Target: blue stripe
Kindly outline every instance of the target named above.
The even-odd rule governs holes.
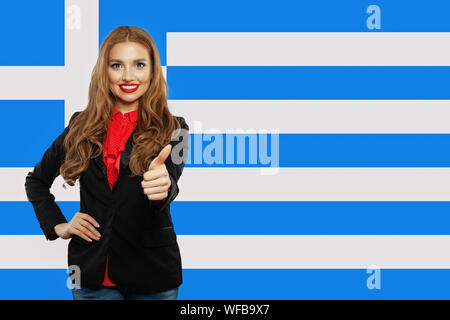
[[[159,1],[140,1],[134,2],[139,9],[134,6],[124,7],[122,1],[116,0],[99,0],[99,46],[110,31],[118,25],[136,25],[147,30],[154,39],[161,57],[162,65],[166,65],[166,32],[326,32],[450,32],[450,21],[447,16],[450,11],[450,3],[445,0],[413,1],[407,0],[398,0],[394,1],[382,0],[375,1],[363,0],[340,1],[330,0],[300,1],[282,0],[262,6],[260,1],[254,0],[241,1],[237,0],[228,0],[226,6],[206,0],[187,2],[183,0]],[[372,4],[378,5],[381,9],[381,29],[372,31],[366,28],[366,21],[369,16],[365,10]],[[152,19],[148,19],[148,12],[158,12],[163,14],[152,15]],[[120,7],[120,15],[116,14]]]
[[[0,66],[64,66],[65,62],[65,23],[64,0],[31,1],[33,0],[23,1],[2,1],[0,5],[0,10],[1,14],[0,25],[2,43],[2,50],[0,50]]]
[[[67,269],[0,269],[0,283],[2,284],[0,287],[0,300],[73,300],[71,290],[66,286],[66,282],[69,276]]]
[[[294,134],[286,134],[280,141],[280,163],[282,167],[446,167],[450,166],[450,134]]]
[[[389,269],[381,270],[381,289],[368,289],[366,284],[367,278],[371,275],[364,269],[234,269],[194,270],[184,270],[184,281],[185,285],[180,291],[180,299],[283,299],[287,300],[294,299],[366,299],[370,300],[385,299],[449,299],[450,269]]]
[[[40,227],[31,202],[27,201],[0,201],[0,219],[5,221],[0,224],[0,235],[44,235]],[[76,212],[80,211],[80,201],[57,201],[57,203],[67,220],[68,222],[72,219]]]
[[[267,134],[190,134],[188,156],[185,167],[450,167],[450,134],[278,134]]]
[[[450,67],[340,67],[270,66],[202,67],[175,67],[167,66],[167,77],[169,88],[169,99],[176,100],[193,100],[283,100],[318,99],[322,100],[361,99],[400,99],[404,100],[417,99],[450,99],[450,92],[448,84],[450,77]],[[282,112],[279,108],[273,112]]]
[[[289,201],[283,202],[269,201],[265,202],[235,201],[228,202],[224,201],[210,202],[206,201],[176,201],[171,204],[171,214],[177,234],[182,235],[339,235],[446,235],[450,234],[450,214],[450,202],[439,202],[363,201],[359,202],[345,201]],[[0,235],[43,235],[31,204],[27,202],[6,202],[0,202]],[[69,222],[80,209],[79,202],[57,202]]]
[[[450,283],[450,269],[389,269],[381,270],[381,289],[368,289],[366,284],[367,278],[372,275],[364,269],[234,269],[194,270],[184,270],[184,286],[180,291],[180,299],[283,299],[287,300],[294,299],[384,299],[450,299],[450,294],[448,287]]]
[[[324,300],[333,299],[356,299],[367,300],[390,299],[438,299],[450,299],[450,269],[380,269],[381,289],[368,289],[367,280],[372,274],[363,269],[183,269],[183,284],[180,286],[178,300],[214,300],[243,299],[273,300],[318,299]],[[45,300],[49,299],[60,300],[72,300],[71,290],[66,287],[66,282],[68,275],[66,269],[0,269],[0,281],[2,285],[0,291],[0,299],[5,300],[17,299],[22,300]]]
[[[450,134],[278,134],[267,134],[226,134],[190,134],[188,154],[185,167],[450,167]],[[25,141],[26,148],[8,138],[16,122],[6,122],[0,130],[5,148],[13,151],[4,154],[0,161],[1,167],[34,167],[54,139],[62,132],[64,122],[63,105],[54,103],[52,107],[48,102],[42,102],[46,106],[39,110],[36,104],[30,104],[27,108],[27,117],[22,117],[25,122],[22,130],[13,129],[20,141]],[[6,111],[12,117],[18,117],[23,110],[19,108]]]
[[[314,201],[252,202],[248,201],[232,202],[174,202],[171,206],[172,217],[177,234],[188,235],[391,235],[405,235],[450,234],[448,226],[450,222],[450,202],[406,202],[394,201],[390,202]]]
[[[2,149],[8,151],[2,153],[0,160],[0,167],[33,167],[42,157],[45,151],[51,144],[64,130],[64,100],[0,100],[0,109],[2,113],[2,124],[0,127],[0,132]],[[13,134],[14,139],[10,138]]]

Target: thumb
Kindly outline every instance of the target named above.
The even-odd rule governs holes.
[[[163,148],[158,155],[158,156],[153,159],[149,167],[149,170],[153,169],[163,164],[170,154],[172,149],[172,145],[170,144],[169,144]]]

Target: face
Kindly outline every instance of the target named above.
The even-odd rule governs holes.
[[[150,59],[148,50],[141,44],[134,42],[123,42],[114,45],[109,54],[108,69],[109,86],[116,99],[116,107],[123,112],[134,110],[138,108],[138,99],[145,93],[149,86],[151,73]]]

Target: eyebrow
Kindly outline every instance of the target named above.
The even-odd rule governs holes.
[[[114,61],[119,62],[123,62],[122,60],[118,59],[110,59],[109,61],[110,63]],[[143,58],[139,58],[141,59],[135,59],[134,62],[143,61],[147,61],[147,59]]]

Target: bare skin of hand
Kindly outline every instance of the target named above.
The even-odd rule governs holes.
[[[98,229],[99,225],[98,222],[88,214],[80,212],[77,212],[74,216],[71,221],[67,223],[63,223],[59,224],[54,227],[55,233],[60,237],[64,239],[68,239],[75,235],[80,237],[87,241],[92,242],[92,239],[99,240],[101,235],[95,228],[96,226]]]
[[[153,159],[150,165],[148,170],[144,173],[142,182],[141,183],[143,190],[144,194],[146,194],[149,200],[158,200],[165,199],[168,195],[168,191],[171,185],[171,181],[169,177],[167,169],[164,162],[170,154],[173,146],[169,144],[162,149],[158,156]]]

